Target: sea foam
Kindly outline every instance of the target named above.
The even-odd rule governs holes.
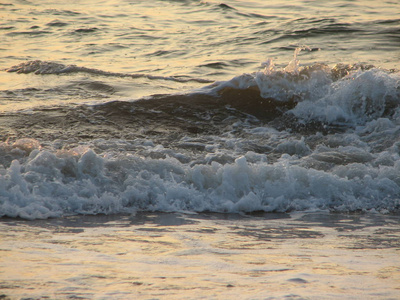
[[[241,90],[260,93],[261,99],[257,99],[252,110],[262,115],[262,99],[277,103],[291,102],[295,107],[288,107],[271,117],[294,116],[291,127],[280,129],[247,117],[229,125],[222,122],[221,134],[205,133],[183,136],[170,147],[164,137],[157,142],[148,137],[129,140],[117,139],[96,139],[86,142],[80,141],[78,147],[68,147],[67,142],[59,140],[41,142],[30,137],[0,144],[0,216],[19,217],[31,219],[77,214],[111,214],[150,211],[222,212],[241,213],[257,211],[282,212],[301,210],[364,211],[397,212],[400,208],[400,142],[399,103],[400,99],[399,74],[371,67],[344,66],[332,68],[319,64],[300,68],[295,51],[294,61],[279,71],[270,60],[265,63],[263,71],[237,76],[230,80],[216,83],[195,92],[216,96],[209,101],[222,112],[217,103],[220,95],[227,89]],[[297,126],[317,121],[329,125],[340,124],[343,128],[325,135],[314,130],[300,134],[291,129]],[[46,64],[34,63],[18,66],[9,71],[15,71],[47,73]],[[181,103],[172,96],[168,102],[173,108],[177,100],[176,110],[167,110],[168,114],[178,114]],[[56,72],[69,71],[63,66],[55,65]],[[205,121],[212,122],[212,111],[210,107]],[[179,117],[192,121],[190,115],[182,113]],[[73,67],[74,71],[93,71]],[[232,110],[228,102],[225,113]],[[158,115],[154,110],[145,113]],[[242,94],[236,94],[237,99],[241,100]],[[282,107],[276,106],[276,112]]]
[[[163,159],[155,159],[133,155],[120,155],[108,158],[104,155],[98,155],[89,148],[84,153],[70,152],[53,152],[46,150],[34,150],[20,162],[14,159],[0,177],[0,215],[32,219],[54,217],[73,214],[89,214],[132,213],[136,211],[245,212],[260,211],[275,211],[284,212],[296,210],[381,211],[394,211],[399,208],[400,190],[400,160],[396,159],[392,164],[376,167],[364,164],[366,160],[373,161],[380,158],[350,147],[338,151],[355,161],[348,164],[336,164],[330,171],[313,169],[292,156],[285,154],[274,164],[258,158],[251,153],[238,157],[231,163],[222,164],[215,161],[210,163],[189,165],[169,156]],[[323,160],[320,156],[327,152],[319,150],[310,158]],[[303,153],[309,151],[300,141],[297,145]]]
[[[264,70],[259,72],[237,76],[227,81],[215,83],[209,87],[213,93],[221,94],[225,89],[237,89],[241,90],[252,89],[258,90],[261,97],[278,102],[296,102],[296,106],[289,112],[305,122],[316,121],[332,124],[342,124],[355,125],[362,124],[380,117],[399,115],[400,93],[400,73],[391,72],[368,65],[337,65],[332,68],[323,64],[316,64],[309,66],[301,67],[297,56],[302,48],[297,48],[292,61],[285,68],[278,70],[270,59],[263,63]]]
[[[301,118],[307,120],[314,119],[331,123],[343,123],[360,124],[387,115],[391,115],[398,114],[398,110],[400,102],[400,76],[397,74],[390,73],[377,69],[373,69],[365,71],[360,70],[350,74],[339,80],[330,84],[325,96],[321,97],[312,96],[299,103],[291,112]]]

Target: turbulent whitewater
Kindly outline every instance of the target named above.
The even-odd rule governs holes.
[[[33,219],[75,214],[96,214],[133,213],[137,211],[234,212],[252,212],[256,211],[285,212],[296,210],[369,211],[387,213],[397,212],[400,207],[400,109],[400,77],[398,73],[361,65],[338,65],[333,68],[319,64],[307,67],[286,68],[278,71],[270,60],[263,71],[240,75],[228,81],[217,82],[186,94],[157,95],[133,101],[113,101],[102,104],[81,105],[73,108],[57,107],[9,113],[3,116],[11,124],[18,124],[18,135],[28,138],[10,138],[1,144],[0,215]],[[50,73],[47,62],[45,73],[35,61],[32,71],[41,76]],[[14,71],[26,68],[25,64],[8,69]],[[60,73],[60,67],[56,64],[53,72]],[[78,72],[87,72],[87,68],[77,68]],[[105,71],[101,76],[110,76]]]
[[[332,2],[298,1],[195,1],[85,1],[73,6],[68,3],[42,0],[39,4],[34,1],[16,1],[0,4],[5,16],[0,23],[2,42],[0,52],[0,217],[35,219],[84,214],[129,214],[142,211],[248,213],[256,212],[329,211],[397,214],[400,208],[400,58],[398,49],[400,34],[399,3],[391,1],[336,1]]]

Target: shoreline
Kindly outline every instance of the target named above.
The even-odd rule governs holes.
[[[255,216],[228,214],[139,213],[134,216],[124,215],[79,216],[31,221],[0,218],[1,236],[0,282],[2,299],[20,299],[28,297],[36,299],[66,299],[71,297],[85,299],[125,299],[133,297],[137,299],[225,299],[240,295],[244,299],[322,299],[356,299],[362,297],[366,299],[395,299],[400,296],[400,263],[398,259],[400,248],[400,215],[319,213],[296,213],[287,214],[266,213]]]

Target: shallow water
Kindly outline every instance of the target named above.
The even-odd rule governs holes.
[[[3,271],[0,275],[0,284],[4,299],[132,299],[223,299],[239,297],[246,299],[396,299],[400,296],[399,216],[313,213],[277,214],[261,214],[249,216],[214,214],[187,215],[179,214],[149,214],[132,216],[80,216],[42,221],[27,221],[4,219],[0,222],[0,267]]]

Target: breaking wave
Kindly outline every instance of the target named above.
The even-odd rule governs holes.
[[[131,154],[112,158],[107,155],[97,155],[89,148],[79,148],[54,153],[44,150],[35,149],[21,162],[15,159],[7,169],[3,169],[0,179],[0,216],[19,217],[31,219],[54,217],[71,214],[87,214],[132,213],[139,210],[147,211],[236,212],[268,211],[283,212],[298,210],[374,211],[393,212],[399,209],[400,189],[400,163],[398,159],[393,162],[393,154],[388,154],[385,160],[392,160],[391,165],[373,166],[381,158],[353,147],[344,147],[330,153],[319,149],[310,156],[316,160],[342,161],[343,157],[348,158],[348,164],[339,164],[329,171],[319,170],[295,163],[286,153],[276,163],[269,163],[266,155],[249,152],[228,163],[216,162],[216,154],[208,153],[204,163],[191,164],[183,163],[175,157],[178,153],[158,159]],[[294,152],[306,154],[310,151],[304,142],[293,141],[281,147],[293,148]],[[165,154],[166,149],[154,146],[149,143],[143,143],[142,147]],[[15,146],[13,151],[22,151],[28,147],[25,142]],[[372,164],[363,164],[366,160]]]
[[[388,71],[366,65],[338,65],[332,68],[322,63],[300,68],[297,49],[292,62],[284,69],[278,70],[271,60],[265,61],[263,71],[236,76],[230,80],[217,82],[184,94],[158,95],[130,101],[112,101],[102,104],[61,107],[14,113],[3,116],[11,124],[18,124],[18,135],[11,135],[0,144],[0,216],[19,217],[30,219],[55,217],[73,214],[112,214],[142,211],[230,212],[243,213],[256,211],[281,212],[304,210],[359,211],[397,213],[400,208],[400,77],[398,72]],[[209,81],[200,79],[121,74],[74,66],[35,61],[9,68],[8,72],[33,73],[42,75],[82,72],[104,76],[131,77],[146,76],[148,79]]]

